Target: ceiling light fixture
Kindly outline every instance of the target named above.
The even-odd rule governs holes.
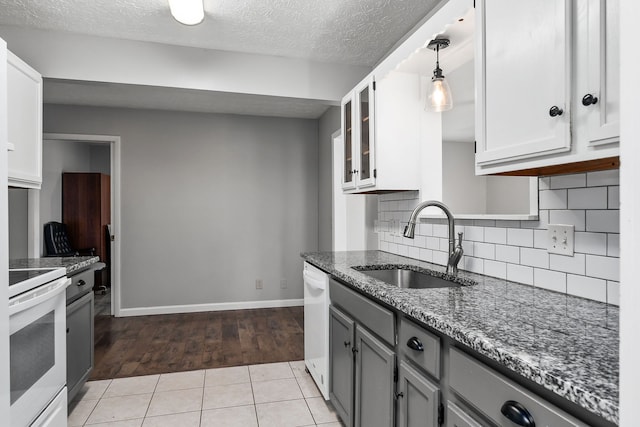
[[[453,102],[451,92],[448,84],[439,66],[439,50],[449,47],[450,40],[446,38],[437,38],[430,41],[427,46],[428,48],[436,51],[436,67],[433,72],[433,76],[429,85],[427,93],[426,108],[428,111],[439,112],[450,110],[453,106]]]
[[[169,0],[169,4],[171,13],[176,20],[181,23],[187,25],[196,25],[202,22],[204,18],[204,13],[203,0]]]

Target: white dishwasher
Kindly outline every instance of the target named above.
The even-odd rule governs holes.
[[[329,306],[330,302],[329,295],[329,275],[305,261],[303,270],[304,286],[304,351],[305,365],[325,399],[329,401]]]

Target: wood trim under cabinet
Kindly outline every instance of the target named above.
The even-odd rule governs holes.
[[[620,160],[619,156],[593,160],[556,165],[526,169],[514,171],[491,174],[497,176],[539,176],[558,175],[598,171],[614,169],[618,169],[620,166]]]

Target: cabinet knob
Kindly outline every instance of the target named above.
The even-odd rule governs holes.
[[[552,106],[549,111],[549,115],[552,117],[561,116],[563,113],[563,109],[562,109],[557,106]]]
[[[350,341],[344,341],[344,345],[345,347],[349,347],[350,345]]]
[[[517,401],[509,400],[504,403],[501,408],[501,413],[508,419],[512,422],[519,426],[526,427],[535,427],[535,422],[533,417],[529,411],[521,404]]]
[[[416,337],[411,337],[407,342],[407,346],[413,350],[420,352],[424,352],[424,347],[420,340]]]
[[[397,392],[399,393],[395,393],[395,397],[396,399],[403,398],[404,396],[403,392]]]
[[[598,101],[598,98],[594,96],[591,94],[587,94],[583,96],[582,101],[582,105],[585,106],[595,105]]]
[[[86,283],[85,281],[81,279],[81,280],[78,281],[77,286],[80,287],[85,285]]]
[[[358,352],[358,349],[355,347],[352,348],[352,353],[354,353],[354,354]]]

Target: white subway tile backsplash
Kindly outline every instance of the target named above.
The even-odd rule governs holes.
[[[472,241],[477,241],[481,242],[484,241],[484,227],[472,226],[466,226],[465,229],[465,237],[464,235],[465,240]]]
[[[610,186],[612,187],[608,187],[608,209],[619,209],[620,205],[619,196],[619,186]]]
[[[529,247],[533,247],[533,229],[526,229],[514,228],[507,230],[507,243],[510,245]]]
[[[586,212],[586,231],[601,232],[618,233],[620,232],[619,219],[619,210],[591,210]]]
[[[459,265],[461,269],[597,300],[619,304],[619,182],[618,171],[606,171],[539,178],[539,220],[456,220],[456,232],[464,232],[463,241],[464,255]],[[402,230],[418,200],[418,193],[414,191],[380,195],[378,199],[378,241],[381,250],[444,265],[448,262],[448,227],[444,218],[422,220],[417,226],[415,239],[402,238]],[[550,223],[575,225],[575,255],[570,257],[547,253],[547,228]]]
[[[567,209],[567,192],[566,188],[561,190],[544,190],[539,192],[539,209]]]
[[[563,224],[574,225],[574,231],[585,231],[585,210],[550,210],[550,224]]]
[[[606,255],[610,257],[620,257],[620,234],[607,234],[607,251]]]
[[[620,304],[620,286],[619,282],[611,281],[607,281],[607,303],[612,304],[619,306]]]
[[[600,171],[596,172],[591,172],[587,174],[587,187],[602,186],[619,185],[619,172],[618,168],[613,170]]]
[[[550,183],[549,188],[552,189],[570,188],[585,187],[586,185],[586,174],[581,174],[564,175],[556,176],[550,176]]]
[[[545,250],[529,248],[522,247],[520,250],[520,264],[525,265],[536,267],[545,268],[545,269],[549,268],[549,253]]]
[[[484,274],[484,260],[479,258],[471,257],[466,257],[464,267],[465,270],[481,274]]]
[[[419,258],[424,261],[431,262],[432,262],[433,258],[433,251],[429,249],[420,248],[420,254]]]
[[[549,268],[552,270],[561,271],[581,275],[585,275],[585,255],[583,254],[575,253],[574,256],[569,256],[554,254],[549,254]]]
[[[506,279],[507,275],[507,263],[490,260],[484,260],[484,274],[486,275],[503,279]]]
[[[575,252],[596,255],[606,255],[607,241],[607,235],[603,233],[580,232],[576,232],[574,238],[575,246],[574,248]]]
[[[443,224],[434,224],[433,227],[433,235],[437,237],[448,237],[448,226]]]
[[[559,292],[566,293],[567,289],[566,284],[566,273],[543,269],[535,268],[534,271],[534,286],[551,290]]]
[[[486,259],[491,259],[491,260],[495,259],[495,245],[493,244],[487,243],[475,242],[473,252],[475,257]]]
[[[485,228],[484,237],[485,235],[484,241],[491,243],[506,244],[506,228],[498,227],[490,227]]]
[[[524,266],[516,264],[507,264],[507,280],[525,284],[529,285],[533,285],[534,271],[533,267]]]
[[[408,256],[415,259],[420,259],[420,248],[418,247],[409,247],[408,250]]]
[[[448,262],[448,254],[449,253],[435,250],[434,249],[432,258],[432,262],[441,265],[446,266]]]
[[[586,275],[591,277],[600,278],[613,281],[620,281],[619,263],[619,259],[605,256],[586,255]]]
[[[568,189],[568,209],[606,209],[608,204],[607,195],[607,187],[595,187],[591,188],[584,188]]]
[[[548,247],[548,231],[545,229],[541,230],[534,230],[534,247],[540,249],[545,249],[545,251]]]
[[[433,250],[439,250],[440,248],[440,239],[436,237],[426,237],[426,248]]]
[[[567,277],[567,292],[574,295],[603,302],[607,302],[607,282],[604,280],[570,274]]]
[[[520,264],[520,248],[516,246],[496,245],[495,248],[495,259],[499,261],[504,261],[509,263]]]

